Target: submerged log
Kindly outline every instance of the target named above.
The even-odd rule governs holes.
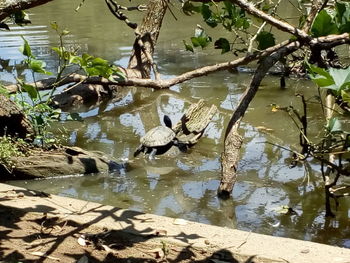
[[[4,95],[0,94],[0,136],[6,136],[17,137],[25,139],[31,138],[33,134],[33,128],[31,124],[24,114],[15,103]]]
[[[186,112],[181,118],[180,121],[173,126],[173,129],[176,134],[177,139],[183,143],[187,144],[190,147],[197,143],[203,134],[206,128],[217,111],[217,108],[214,104],[209,107],[204,105],[204,101],[202,98],[198,103],[192,104]]]
[[[118,164],[108,159],[100,152],[92,152],[86,151],[78,147],[64,147],[47,151],[40,149],[30,150],[30,156],[11,158],[14,163],[14,168],[10,171],[3,167],[0,167],[0,173],[2,173],[0,180],[16,180],[44,178],[61,176],[107,172],[116,168]]]
[[[52,105],[57,108],[64,110],[68,110],[77,109],[82,106],[89,107],[95,107],[104,102],[110,99],[117,100],[121,99],[123,94],[120,91],[121,88],[115,85],[110,85],[88,84],[81,84],[77,85],[74,85],[65,89],[62,93],[55,95],[52,99]]]

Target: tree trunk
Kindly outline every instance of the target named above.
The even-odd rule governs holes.
[[[233,126],[231,130],[225,139],[224,146],[224,151],[222,154],[222,163],[221,161],[222,169],[222,176],[219,187],[218,192],[219,197],[226,199],[229,197],[236,181],[238,164],[239,160],[239,150],[243,142],[243,138],[239,135],[238,130],[240,123],[239,119]]]
[[[246,90],[240,99],[239,103],[232,116],[227,127],[225,137],[224,151],[222,155],[222,176],[218,191],[218,196],[225,198],[229,197],[233,189],[237,176],[237,170],[239,159],[239,150],[242,143],[242,139],[238,133],[238,129],[240,125],[240,122],[244,115],[249,105],[256,93],[262,80],[270,68],[279,60],[300,48],[300,42],[294,42],[280,49],[268,57],[261,60],[252,80],[249,87]]]
[[[150,0],[147,7],[147,12],[144,17],[141,25],[138,29],[139,36],[142,41],[144,50],[152,57],[153,57],[154,50],[156,45],[163,19],[165,15],[167,8],[167,1],[161,0]],[[149,60],[146,55],[142,50],[139,40],[138,36],[136,36],[131,57],[129,61],[128,69],[133,69],[135,76],[131,77],[146,78],[150,78],[150,73],[152,64]]]

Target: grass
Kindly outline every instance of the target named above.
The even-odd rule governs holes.
[[[15,157],[25,156],[26,152],[28,152],[28,144],[21,139],[16,140],[8,136],[2,136],[4,137],[0,137],[0,163],[3,165],[10,171],[15,167],[15,163],[14,158]]]

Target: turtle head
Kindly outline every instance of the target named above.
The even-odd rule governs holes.
[[[166,127],[171,128],[172,128],[172,122],[170,118],[168,117],[170,116],[165,115],[164,116],[163,120]]]

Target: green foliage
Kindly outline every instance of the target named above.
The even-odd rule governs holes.
[[[334,117],[332,118],[331,118],[328,122],[326,126],[326,130],[328,134],[331,133],[336,133],[344,131],[342,129],[342,125],[339,119],[335,117]]]
[[[0,94],[1,94],[7,97],[10,97],[10,93],[9,92],[4,86],[0,84]]]
[[[350,67],[345,69],[341,69],[331,68],[328,71],[310,64],[306,63],[307,68],[310,73],[309,75],[312,81],[322,88],[330,90],[334,96],[338,97],[338,96],[342,98],[345,102],[350,102],[349,97],[350,99],[349,91],[350,93]]]
[[[88,76],[101,76],[107,78],[114,74],[117,70],[108,63],[108,61],[98,57],[94,57],[88,54],[84,53],[81,57],[75,56],[72,60],[72,62],[79,65],[85,72]]]
[[[23,150],[28,148],[27,144],[22,140],[20,139],[16,140],[16,141],[10,137],[6,136],[2,136],[4,137],[0,137],[0,163],[4,165],[8,170],[10,170],[14,168],[14,163],[13,158],[15,157],[24,156],[25,154]]]
[[[45,70],[46,64],[44,61],[38,60],[33,58],[28,61],[28,65],[31,70],[36,73],[40,73],[48,75],[52,75],[52,73]]]
[[[235,30],[240,30],[244,31],[248,29],[251,25],[251,21],[246,16],[244,11],[230,2],[228,1],[223,1],[223,3],[215,3],[213,2],[203,3],[199,5],[195,5],[188,1],[183,4],[183,12],[187,15],[191,15],[195,13],[201,14],[204,21],[208,26],[212,27],[216,27],[220,24],[227,30],[231,32]],[[204,48],[208,46],[212,41],[211,37],[205,34],[204,30],[202,28],[199,34],[197,33],[191,39],[192,46],[188,44],[184,41],[185,49],[192,52],[194,47],[199,47]],[[221,53],[225,53],[231,50],[232,45],[230,43],[226,38],[220,38],[215,41],[214,47],[217,49],[222,49]],[[235,51],[240,51],[240,49],[236,49]],[[196,32],[197,32],[198,28],[197,27]]]
[[[256,40],[258,43],[258,48],[259,50],[263,50],[270,47],[275,45],[275,38],[273,34],[269,32],[265,31],[261,31],[257,36]]]
[[[16,96],[15,100],[28,117],[32,124],[34,129],[35,142],[41,146],[47,146],[58,141],[53,137],[52,133],[48,131],[51,122],[56,119],[60,117],[60,110],[54,109],[49,105],[49,99],[45,102],[42,98],[38,89],[35,85],[25,83],[22,79],[17,78],[18,85],[20,86],[19,96]],[[23,44],[20,49],[21,53],[27,58],[23,61],[32,72],[33,78],[35,82],[35,73],[39,73],[49,75],[53,74],[45,70],[46,62],[36,59],[32,52],[31,48],[27,40],[23,38]],[[23,96],[22,92],[24,92],[28,95],[28,99],[24,96]]]
[[[314,37],[326,36],[331,34],[335,34],[350,33],[350,2],[340,2],[336,1],[334,9],[329,9],[323,10],[317,15],[311,28],[311,32]]]
[[[320,11],[315,19],[313,24],[311,28],[311,32],[314,37],[326,36],[327,35],[332,34],[336,34],[338,33],[338,29],[333,17],[333,15],[325,10]]]
[[[339,2],[337,1],[335,5],[335,19],[339,33],[343,33],[350,32],[350,3],[348,2]]]
[[[194,50],[192,46],[192,45],[187,44],[185,40],[183,40],[183,41],[186,51],[189,51],[194,52]]]
[[[41,95],[36,84],[26,84],[22,79],[17,79],[20,91],[15,100],[26,114],[33,125],[35,138],[35,142],[41,146],[47,146],[58,141],[49,130],[50,124],[55,120],[60,119],[62,112],[58,109],[53,109],[50,105],[52,97],[56,88],[59,84],[62,78],[64,78],[63,74],[67,68],[72,66],[77,67],[85,72],[89,76],[99,76],[108,78],[112,81],[117,82],[117,80],[125,78],[119,69],[115,66],[109,64],[107,60],[87,54],[83,54],[78,57],[76,50],[67,50],[64,45],[64,37],[71,33],[66,29],[61,29],[55,21],[51,25],[52,29],[55,30],[59,37],[59,46],[51,49],[58,54],[59,64],[57,71],[56,80],[51,91],[45,95]],[[20,51],[26,58],[24,62],[27,68],[31,70],[34,83],[36,78],[34,74],[41,73],[39,74],[51,75],[52,73],[46,70],[46,64],[43,60],[36,59],[27,40],[22,37],[23,41]],[[79,114],[75,113],[71,113],[66,120],[81,120]],[[0,87],[0,92],[5,93],[6,91]],[[205,35],[199,35],[198,37],[205,37]],[[27,96],[22,93],[25,92]]]
[[[202,28],[198,25],[195,31],[195,36],[191,38],[192,45],[195,47],[201,47],[202,49],[206,47],[212,41],[211,37],[209,37],[206,33],[203,28]]]
[[[46,64],[44,61],[39,60],[35,59],[35,57],[32,53],[31,48],[27,40],[22,37],[24,43],[20,49],[23,55],[27,57],[25,61],[25,62],[32,71],[36,73],[40,73],[48,75],[51,75],[52,73],[45,70]]]
[[[226,38],[218,38],[220,39],[216,40],[214,45],[215,49],[222,49],[221,54],[228,52],[231,50],[231,46],[229,42]]]
[[[200,6],[196,6],[191,3],[190,1],[185,1],[187,2],[183,3],[182,9],[183,13],[189,16],[196,13],[200,13],[201,12],[201,8]]]
[[[25,56],[29,58],[30,58],[34,57],[32,55],[31,48],[27,40],[22,36],[22,38],[24,42],[22,46],[20,48],[21,53]]]
[[[61,30],[56,22],[52,22],[51,27],[56,31],[59,36],[60,42],[60,47],[53,47],[52,50],[57,53],[61,63],[59,68],[58,77],[59,78],[62,72],[68,67],[73,65],[77,65],[89,76],[99,76],[107,78],[113,81],[117,82],[118,81],[114,78],[111,77],[115,74],[120,80],[125,79],[125,77],[121,71],[115,66],[109,64],[107,60],[97,57],[85,53],[78,57],[76,50],[68,51],[64,46],[63,42],[63,38],[71,33],[66,29]]]
[[[191,37],[191,44],[193,45],[187,44],[185,40],[183,40],[183,42],[187,51],[195,52],[194,51],[194,47],[201,47],[202,49],[206,47],[212,42],[212,38],[206,34],[206,33],[202,27],[198,25],[197,24],[197,28],[196,28],[194,37]]]

